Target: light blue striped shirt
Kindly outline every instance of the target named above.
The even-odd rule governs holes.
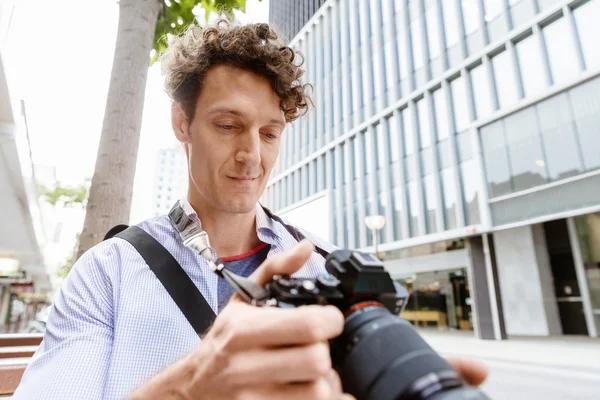
[[[54,302],[43,341],[27,369],[13,398],[23,400],[46,399],[123,399],[160,371],[196,348],[200,339],[157,278],[131,244],[119,238],[113,238],[102,242],[84,254],[76,263],[64,282]],[[166,247],[192,279],[214,311],[218,313],[218,276],[211,271],[203,258],[184,246],[168,216],[161,216],[143,222],[138,225]],[[288,250],[297,243],[282,225],[270,219],[257,203],[256,212],[256,229],[260,240],[271,245],[269,256]],[[324,259],[314,252],[310,259],[295,275],[312,278],[324,270]],[[335,247],[303,231],[312,242],[329,252]],[[198,223],[198,217],[185,198],[182,203],[187,215]]]

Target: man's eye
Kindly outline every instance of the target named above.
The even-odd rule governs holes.
[[[227,130],[229,131],[233,129],[233,125],[220,125],[220,126],[222,129]]]
[[[269,140],[273,140],[277,139],[277,135],[276,134],[268,133],[264,133],[265,138],[267,138]]]

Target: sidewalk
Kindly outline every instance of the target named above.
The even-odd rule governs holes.
[[[481,340],[474,337],[472,332],[460,331],[440,331],[432,329],[418,329],[421,336],[437,351],[445,355],[466,355],[492,361],[503,361],[524,364],[565,369],[584,372],[600,373],[600,339],[581,337],[511,337],[507,340],[501,341]]]

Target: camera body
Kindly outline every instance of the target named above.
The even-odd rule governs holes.
[[[377,303],[383,306],[395,315],[399,315],[403,310],[408,300],[409,294],[402,286],[392,280],[389,274],[385,269],[382,262],[370,254],[347,250],[340,250],[331,254],[326,263],[327,271],[313,279],[293,278],[286,276],[276,275],[265,287],[272,302],[276,302],[276,306],[284,308],[310,304],[333,305],[340,309],[345,314],[359,304],[366,302]]]

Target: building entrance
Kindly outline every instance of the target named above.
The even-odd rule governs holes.
[[[408,290],[410,297],[402,317],[418,326],[435,326],[439,328],[448,328],[464,330],[473,330],[470,289],[466,269],[465,267],[460,269],[419,273],[396,280]]]
[[[575,263],[571,246],[567,224],[565,218],[560,220],[550,221],[543,224],[552,273],[554,280],[554,286],[559,313],[563,334],[568,335],[588,335],[582,297],[576,274]]]

